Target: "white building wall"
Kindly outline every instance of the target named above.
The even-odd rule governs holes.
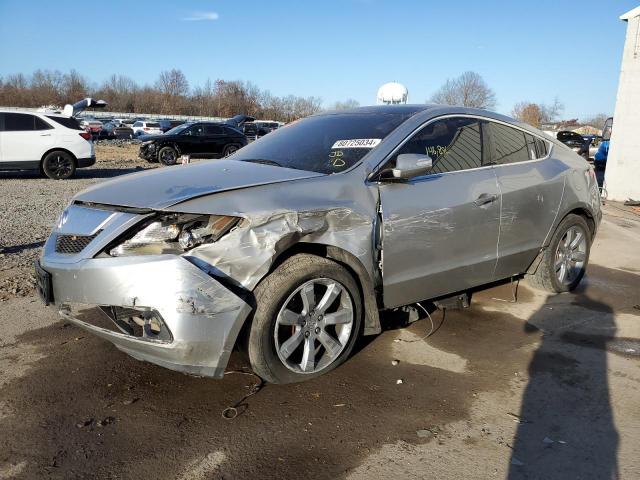
[[[629,199],[640,200],[640,6],[620,18],[628,22],[619,83],[614,116],[612,134],[605,175],[605,185],[608,199],[619,201],[625,201]]]

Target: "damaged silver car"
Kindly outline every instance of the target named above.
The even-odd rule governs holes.
[[[194,375],[221,378],[233,348],[244,349],[255,372],[271,383],[299,382],[327,372],[347,359],[358,337],[381,332],[379,311],[432,299],[441,299],[467,293],[497,281],[527,275],[536,284],[556,293],[574,290],[585,272],[591,244],[601,218],[599,194],[594,172],[585,161],[560,142],[510,118],[480,110],[429,105],[371,107],[315,115],[281,128],[224,159],[127,175],[92,187],[78,194],[60,216],[36,267],[39,289],[46,303],[55,305],[65,319],[109,341],[133,357]],[[88,306],[99,307],[106,322],[82,312]]]

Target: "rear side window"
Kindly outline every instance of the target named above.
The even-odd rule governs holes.
[[[135,127],[140,127],[142,126],[142,122],[136,122],[132,125]]]
[[[527,143],[527,139],[524,132],[520,130],[500,124],[491,122],[490,125],[493,147],[492,163],[498,165],[522,162],[530,160],[530,155]]]
[[[160,128],[160,124],[156,122],[147,122],[146,125],[147,127],[154,128]]]
[[[4,131],[32,131],[36,130],[36,117],[34,115],[21,113],[4,113]]]
[[[547,156],[548,154],[548,149],[547,142],[537,137],[535,139],[537,158],[543,158]]]
[[[214,125],[206,125],[205,128],[205,133],[208,135],[214,135],[223,134],[224,132],[222,128],[222,127]]]
[[[411,153],[429,155],[433,162],[432,173],[441,173],[478,168],[483,166],[482,122],[472,118],[448,118],[428,124],[418,132],[406,143],[402,147],[394,157],[391,163],[395,164],[397,155]]]
[[[67,128],[78,130],[82,130],[78,122],[75,118],[69,117],[46,116],[47,118]]]

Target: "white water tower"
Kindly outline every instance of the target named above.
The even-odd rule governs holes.
[[[383,85],[378,89],[377,96],[377,104],[385,104],[389,105],[396,104],[406,104],[408,100],[408,90],[404,85],[394,82],[390,82]]]

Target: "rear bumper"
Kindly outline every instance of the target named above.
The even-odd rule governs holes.
[[[58,263],[47,260],[46,253],[41,260],[41,267],[50,274],[53,302],[58,306],[62,317],[78,326],[111,342],[119,349],[137,359],[150,362],[167,368],[199,376],[222,378],[225,368],[239,332],[251,308],[246,302],[183,257],[170,255],[86,259],[75,263]],[[112,306],[157,312],[169,334],[162,339],[146,333],[142,336],[135,336],[120,329],[107,329],[85,320],[85,315],[75,315],[68,306],[83,308],[99,306]]]
[[[77,167],[80,168],[85,168],[93,165],[96,163],[96,159],[95,155],[91,155],[93,156],[82,158],[78,158],[77,161]]]

